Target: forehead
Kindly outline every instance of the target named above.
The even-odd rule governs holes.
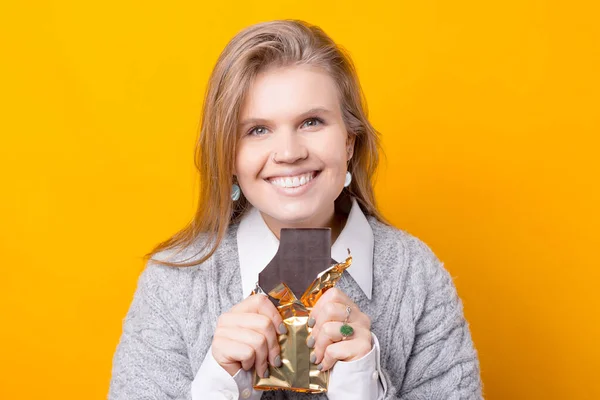
[[[339,107],[338,88],[330,75],[321,69],[308,66],[294,66],[292,67],[274,68],[261,72],[251,84],[241,109],[241,120],[247,118],[282,119],[293,118],[309,109],[323,107],[338,113]]]

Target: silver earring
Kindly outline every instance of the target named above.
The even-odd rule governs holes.
[[[235,201],[239,200],[241,193],[241,191],[240,186],[234,183],[232,186],[231,197],[232,200]]]
[[[346,174],[345,180],[344,187],[348,187],[350,184],[352,180],[352,175],[350,171],[347,171]]]

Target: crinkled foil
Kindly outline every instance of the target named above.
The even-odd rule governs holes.
[[[287,390],[306,393],[323,393],[327,391],[329,380],[329,371],[319,371],[316,365],[310,362],[310,356],[312,349],[307,346],[306,342],[312,330],[307,324],[309,314],[313,307],[324,292],[336,284],[344,271],[351,265],[352,259],[350,255],[345,261],[334,265],[319,274],[299,300],[285,283],[281,283],[267,294],[257,285],[252,294],[265,294],[275,300],[279,311],[287,328],[287,333],[279,336],[280,352],[282,364],[280,368],[269,365],[270,378],[263,378],[254,373],[254,388],[258,390]]]

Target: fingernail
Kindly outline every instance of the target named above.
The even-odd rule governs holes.
[[[308,327],[311,327],[312,328],[315,324],[316,321],[315,320],[313,317],[310,317],[308,320]]]
[[[280,366],[281,368],[282,363],[280,355],[277,355],[275,358],[274,363],[275,367],[279,368]]]
[[[320,372],[323,368],[322,363],[318,365],[317,368]]]
[[[315,339],[311,336],[310,336],[307,341],[307,345],[309,348],[313,348],[315,344]]]
[[[282,322],[279,326],[279,333],[282,334],[286,334],[287,332],[287,328],[285,324],[285,323]]]
[[[314,364],[316,361],[316,356],[314,352],[313,352],[310,357],[310,362]]]
[[[270,375],[268,367],[263,375],[263,378],[269,378]]]

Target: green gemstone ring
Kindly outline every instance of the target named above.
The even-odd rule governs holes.
[[[340,328],[340,332],[342,336],[342,340],[346,339],[348,337],[353,335],[354,331],[352,327],[346,323],[344,323]]]

